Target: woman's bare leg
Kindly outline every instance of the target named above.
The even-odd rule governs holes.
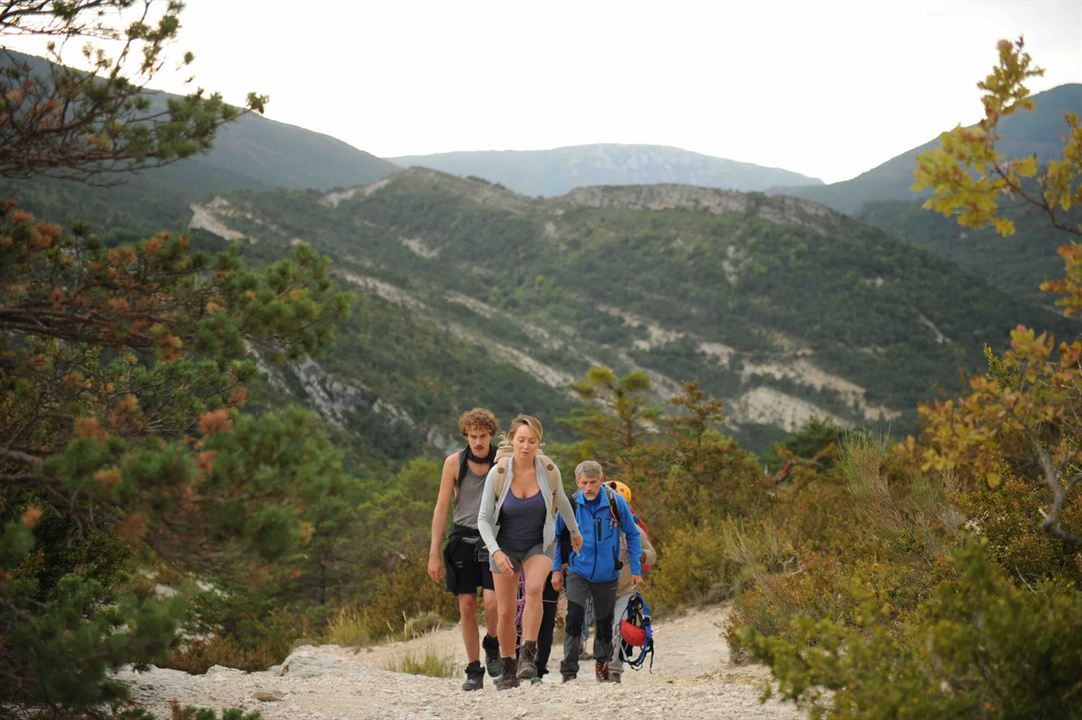
[[[524,563],[525,581],[525,603],[522,624],[522,636],[523,642],[537,640],[543,611],[542,598],[545,583],[552,566],[552,559],[543,554],[530,556]]]
[[[517,592],[519,580],[518,574],[493,573],[493,581],[495,592],[498,618],[497,631],[501,657],[514,657],[516,640],[515,618],[517,607]]]

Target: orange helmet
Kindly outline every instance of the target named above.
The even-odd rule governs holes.
[[[628,485],[619,481],[612,480],[605,483],[611,488],[624,498],[624,499],[630,506],[632,498],[632,492]]]

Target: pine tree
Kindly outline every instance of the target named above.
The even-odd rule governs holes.
[[[340,462],[311,416],[295,411],[253,417],[239,413],[258,362],[315,353],[333,341],[333,325],[348,313],[349,296],[335,290],[327,275],[327,262],[302,245],[292,257],[257,271],[246,267],[233,250],[213,255],[192,251],[186,237],[163,233],[136,244],[107,247],[84,227],[67,230],[38,220],[9,200],[0,210],[0,707],[30,707],[48,717],[101,716],[124,704],[127,689],[108,674],[122,663],[143,667],[176,646],[185,595],[160,601],[144,573],[163,564],[184,573],[226,568],[249,581],[266,574],[312,536],[308,508],[342,482]],[[110,0],[0,3],[0,33],[37,33],[64,40],[79,36],[120,38],[123,50],[114,61],[88,50],[96,70],[86,74],[55,66],[43,77],[11,58],[0,73],[0,176],[51,176],[93,182],[107,173],[162,164],[208,148],[218,125],[238,115],[217,97],[196,95],[157,109],[141,91],[176,33],[181,2],[166,2],[155,24],[145,21],[163,3]],[[140,83],[123,74],[133,53]],[[144,20],[119,24],[138,5]]]

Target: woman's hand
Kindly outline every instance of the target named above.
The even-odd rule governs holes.
[[[493,557],[495,561],[498,571],[504,574],[513,574],[514,570],[513,565],[509,557],[501,550],[497,550]]]
[[[577,552],[581,550],[583,543],[583,538],[581,534],[571,536],[571,544],[573,551]]]
[[[563,571],[553,571],[551,578],[551,584],[553,589],[557,592],[563,591],[564,579]]]

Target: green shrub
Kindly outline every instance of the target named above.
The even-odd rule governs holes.
[[[365,607],[364,616],[375,638],[404,632],[411,619],[430,613],[446,620],[458,620],[457,599],[453,594],[446,592],[442,586],[431,581],[427,574],[427,549],[410,550],[404,559],[400,561],[383,577],[380,585]]]
[[[722,599],[731,594],[729,579],[737,570],[726,557],[724,538],[713,523],[672,529],[665,542],[665,555],[649,578],[649,595],[657,610],[669,610],[700,602]]]
[[[277,607],[272,593],[263,591],[260,587],[250,587],[247,592],[238,591],[225,595],[212,589],[195,595],[192,613],[193,619],[187,630],[197,637],[175,649],[161,665],[195,674],[204,673],[210,666],[217,665],[251,671],[263,670],[284,660],[290,652],[293,642],[305,632],[289,608]]]
[[[791,545],[769,519],[751,521],[740,518],[727,518],[718,522],[684,526],[673,529],[666,540],[664,560],[650,576],[650,593],[659,609],[672,609],[703,602],[714,602],[729,598],[748,584],[765,576],[769,573],[782,571],[795,560]]]
[[[984,543],[973,542],[954,555],[951,565],[957,576],[944,578],[916,610],[897,623],[870,602],[863,602],[851,625],[824,617],[793,617],[786,632],[770,637],[748,626],[738,631],[744,641],[771,664],[781,695],[809,706],[813,718],[1082,718],[1082,592],[1073,585],[1048,580],[1031,587],[1017,587],[991,559]]]
[[[249,649],[232,637],[212,636],[194,640],[169,655],[161,666],[194,674],[203,674],[211,667],[216,665],[250,671],[264,670],[281,661],[285,656],[264,645]]]
[[[958,502],[974,532],[987,539],[987,550],[991,558],[1006,570],[1031,582],[1055,576],[1069,577],[1077,582],[1082,580],[1082,558],[1062,541],[1039,529],[1033,509],[1041,506],[1046,492],[1044,488],[1010,474],[996,489],[982,483],[958,494]],[[1082,496],[1076,495],[1073,500],[1082,510]],[[1069,504],[1065,514],[1069,515],[1073,507]]]
[[[257,711],[245,711],[239,708],[230,708],[222,711],[220,716],[213,710],[188,706],[182,708],[174,700],[170,720],[218,720],[219,716],[223,720],[260,720],[261,714]]]

